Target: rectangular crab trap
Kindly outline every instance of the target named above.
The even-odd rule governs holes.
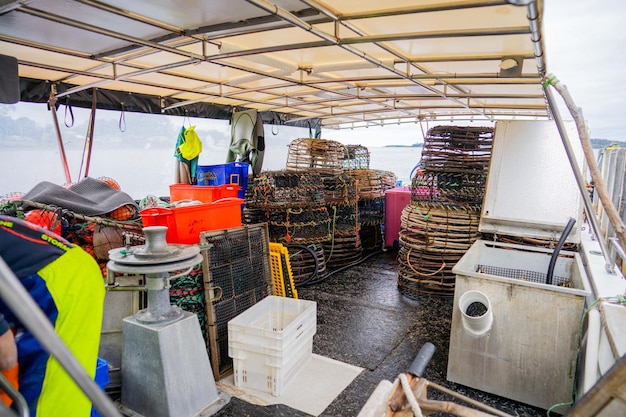
[[[203,258],[204,292],[205,290],[209,356],[215,379],[219,380],[232,372],[232,360],[228,355],[228,321],[240,314],[272,293],[272,278],[268,231],[266,223],[262,223],[214,231],[201,232],[200,244],[206,247]]]

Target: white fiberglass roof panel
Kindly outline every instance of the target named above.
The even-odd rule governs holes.
[[[526,10],[521,7],[513,8],[503,4],[501,6],[466,9],[436,11],[413,14],[385,16],[379,16],[349,21],[366,33],[382,35],[389,34],[398,34],[415,32],[422,33],[433,33],[450,32],[452,36],[456,33],[476,29],[488,29],[497,31],[502,28],[527,26]]]
[[[138,0],[130,2],[123,0],[36,0],[28,2],[15,2],[0,15],[0,42],[10,46],[1,50],[18,58],[20,76],[38,79],[47,83],[65,82],[70,95],[93,86],[100,88],[189,99],[190,104],[203,98],[212,103],[236,102],[239,107],[277,105],[298,117],[306,117],[307,111],[335,120],[340,119],[329,111],[323,116],[316,109],[323,102],[335,112],[346,106],[346,123],[365,118],[413,117],[427,107],[428,113],[448,115],[453,111],[471,116],[493,112],[487,105],[501,108],[501,114],[514,112],[518,102],[542,102],[538,97],[515,97],[523,93],[521,84],[529,82],[535,87],[528,94],[542,95],[541,78],[544,70],[541,34],[527,16],[534,13],[530,6],[520,7],[496,0],[439,1],[391,0],[383,2],[371,0],[304,0],[231,0],[227,2],[195,0]],[[500,60],[511,56],[524,58],[522,74],[500,74]],[[542,1],[538,0],[536,10],[539,14],[534,22],[541,24]],[[545,105],[534,112],[549,119]]]
[[[439,7],[454,4],[460,6],[465,4],[476,3],[476,1],[470,0],[458,0],[454,1],[448,0],[385,0],[381,6],[381,0],[361,0],[357,1],[349,0],[316,0],[316,2],[327,8],[333,9],[345,15],[360,15],[372,13],[372,10],[380,11],[382,9],[390,11],[393,10],[398,10],[400,11],[418,7]]]
[[[422,39],[388,42],[393,47],[411,60],[419,60],[419,56],[431,56],[439,54],[453,55],[460,57],[466,57],[498,54],[502,56],[508,56],[517,55],[523,53],[532,53],[532,44],[528,33],[518,35],[510,35],[506,37],[482,36],[463,37],[448,39]]]
[[[82,71],[87,70],[94,66],[94,61],[86,58],[44,50],[43,49],[5,42],[0,42],[0,50],[3,55],[7,55],[15,57],[20,61],[25,62],[41,63],[51,67],[67,68],[69,73],[71,70]]]
[[[139,38],[150,38],[167,33],[163,30],[130,19],[113,14],[104,14],[99,10],[95,9],[76,1],[57,1],[35,0],[26,4],[19,12],[0,15],[0,33],[10,33],[20,38],[34,42],[77,51],[94,54],[108,50],[126,46],[128,42],[115,36],[115,34],[122,34]],[[107,34],[97,33],[89,28],[98,28],[109,33]]]
[[[105,0],[104,3],[135,13],[147,16],[153,19],[183,28],[194,28],[218,24],[226,22],[234,22],[266,15],[263,10],[243,0],[183,0],[161,0],[157,1],[151,0]],[[302,8],[302,4],[296,0],[280,0],[273,2],[291,10]]]

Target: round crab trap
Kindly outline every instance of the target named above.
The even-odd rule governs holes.
[[[364,251],[370,251],[380,249],[383,247],[383,240],[381,226],[380,224],[368,224],[366,225],[361,225],[359,234],[362,246]]]
[[[380,175],[382,184],[383,191],[394,188],[397,186],[397,178],[396,174],[390,171],[378,170],[374,170]]]
[[[358,213],[359,223],[361,226],[368,225],[379,225],[384,223],[385,211],[384,197],[378,197],[380,198],[366,199],[359,199],[358,204]]]
[[[367,147],[359,145],[345,145],[345,156],[343,162],[343,170],[369,169],[370,161],[370,153]]]
[[[242,224],[254,224],[266,222],[268,221],[268,215],[264,210],[257,208],[250,207],[249,205],[245,205],[242,211]]]
[[[322,175],[321,178],[324,188],[324,202],[326,205],[333,204],[354,204],[357,200],[357,193],[356,182],[354,178],[344,173],[336,175]]]
[[[478,229],[480,217],[480,211],[475,208],[469,208],[460,206],[454,207],[442,205],[429,204],[411,205],[404,207],[401,216],[401,227],[399,235],[401,246],[397,256],[398,264],[398,285],[401,291],[407,296],[425,294],[432,295],[453,296],[456,275],[451,271],[454,266],[471,246],[480,236]]]
[[[348,265],[361,259],[363,250],[359,235],[359,228],[353,228],[349,230],[336,231],[333,236],[332,240],[324,242],[324,249],[326,257],[326,264],[329,269],[336,269]]]
[[[315,257],[312,257],[310,252],[297,247],[293,245],[287,245],[294,283],[297,287],[306,284],[312,284],[324,278],[327,273],[324,249],[321,244],[310,244],[306,246],[313,252]],[[315,269],[317,263],[317,272]]]
[[[274,242],[283,243],[292,243],[303,244],[318,243],[330,239],[330,218],[326,207],[304,207],[290,208],[292,207],[281,210],[270,210],[268,216],[268,227],[270,240]]]
[[[320,206],[324,204],[324,186],[319,172],[300,172],[285,170],[281,171],[262,171],[252,182],[249,192],[246,197],[246,204],[256,208],[263,208],[267,209],[278,208],[304,206]]]
[[[286,165],[286,169],[297,171],[307,171],[315,169],[326,174],[335,175],[340,174],[343,170],[343,161],[345,153],[344,145],[339,142],[330,140],[315,138],[300,138],[292,141],[288,147],[288,153]]]
[[[413,202],[420,202],[474,204],[482,205],[492,147],[493,135],[493,128],[485,127],[439,126],[430,129],[425,137],[419,169],[412,179],[412,190],[411,197]]]
[[[330,219],[330,231],[337,231],[350,230],[358,226],[358,210],[356,202],[355,204],[349,204],[327,205],[327,209]]]
[[[357,182],[357,192],[360,199],[365,198],[375,198],[384,197],[383,179],[380,171],[369,169],[361,169],[355,170],[346,171],[344,172],[354,178]]]

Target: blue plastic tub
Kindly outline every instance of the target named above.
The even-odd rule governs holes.
[[[196,177],[197,185],[206,186],[215,186],[227,184],[235,184],[241,187],[238,193],[238,198],[245,199],[245,196],[248,182],[249,168],[249,164],[242,162],[232,162],[230,163],[215,165],[201,165],[197,167]]]
[[[110,381],[108,365],[109,365],[108,361],[98,357],[95,377],[95,381],[98,386],[104,391],[106,386]],[[90,417],[102,417],[92,405]]]

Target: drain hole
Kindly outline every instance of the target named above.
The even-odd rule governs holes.
[[[484,315],[487,311],[488,309],[486,305],[480,302],[476,301],[471,303],[470,303],[465,312],[468,316],[473,317],[480,317]]]

